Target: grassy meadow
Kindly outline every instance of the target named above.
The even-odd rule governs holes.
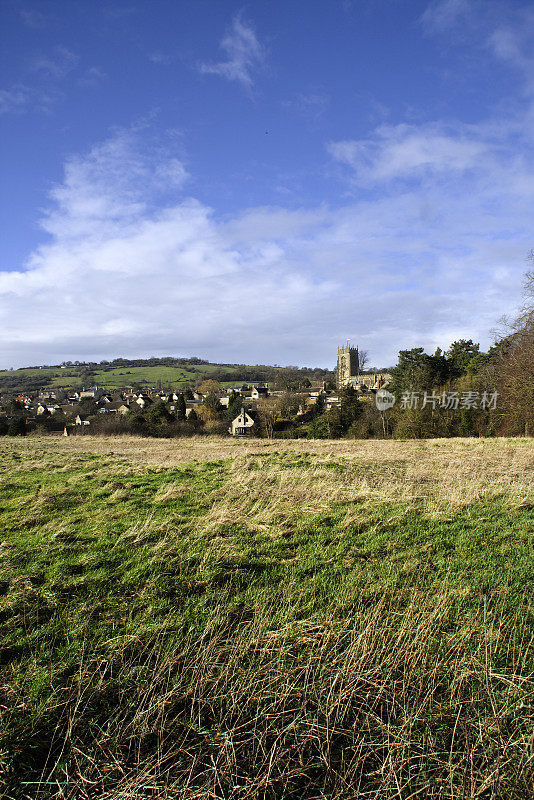
[[[207,364],[205,365],[194,365],[183,367],[163,366],[165,365],[136,367],[132,366],[103,369],[97,369],[94,373],[96,385],[112,389],[117,389],[125,386],[137,384],[143,386],[156,386],[160,383],[161,385],[184,386],[189,383],[193,383],[201,377],[208,379],[211,373],[221,368],[216,365]],[[233,370],[228,367],[229,372]]]
[[[530,440],[474,439],[404,441],[234,441],[210,437],[168,440],[86,437],[0,439],[0,796],[11,799],[128,800],[143,798],[262,800],[421,798],[520,800],[534,796],[534,447]]]
[[[151,387],[160,385],[164,386],[183,387],[200,379],[208,379],[212,373],[222,368],[218,365],[208,364],[197,365],[167,366],[159,364],[154,366],[125,366],[93,369],[94,383],[109,390],[118,389],[134,385]],[[84,382],[81,376],[80,368],[72,367],[63,368],[55,367],[22,368],[14,371],[0,370],[0,389],[6,380],[15,381],[15,386],[23,392],[26,382],[33,378],[46,380],[46,387],[67,390]],[[235,372],[238,383],[240,372],[238,367],[224,367],[225,372]]]

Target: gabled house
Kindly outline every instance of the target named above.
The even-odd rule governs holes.
[[[246,412],[244,408],[242,408],[240,413],[232,422],[229,431],[233,436],[241,436],[252,435],[254,431],[255,423],[253,419]]]
[[[130,409],[128,405],[122,401],[118,400],[111,403],[107,407],[108,413],[118,413],[124,415],[128,413]]]
[[[149,397],[142,394],[139,394],[139,395],[135,401],[135,402],[141,409],[145,409],[146,407],[152,403],[152,401]]]
[[[253,386],[250,395],[253,400],[257,400],[261,397],[269,397],[269,391],[267,387],[259,387]]]

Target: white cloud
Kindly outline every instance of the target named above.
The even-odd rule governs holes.
[[[223,39],[220,46],[226,52],[227,59],[216,63],[203,63],[199,65],[200,72],[207,74],[214,74],[232,80],[237,81],[247,88],[251,88],[253,83],[252,72],[262,63],[264,56],[263,48],[257,38],[253,28],[244,22],[238,14],[234,19],[230,30]]]
[[[337,345],[348,336],[370,351],[373,363],[393,363],[400,348],[423,345],[429,349],[446,345],[459,334],[489,344],[488,332],[501,314],[517,304],[525,254],[532,248],[531,220],[534,197],[534,168],[532,161],[504,162],[492,176],[463,169],[463,163],[483,158],[491,144],[458,150],[447,145],[461,165],[455,181],[443,180],[442,162],[428,173],[424,187],[414,183],[391,184],[390,191],[333,208],[326,206],[297,210],[274,207],[253,208],[221,220],[203,203],[183,195],[188,179],[182,162],[159,146],[150,151],[141,141],[143,133],[120,132],[82,156],[73,157],[66,163],[64,181],[52,189],[50,207],[41,223],[51,239],[32,253],[23,269],[0,273],[0,323],[4,332],[2,367],[80,359],[175,353],[242,362],[333,364]],[[373,151],[382,165],[384,136],[379,132]],[[413,127],[402,135],[418,138]]]
[[[491,155],[491,144],[475,137],[472,130],[465,129],[465,133],[448,131],[445,126],[437,124],[418,126],[401,124],[379,126],[371,138],[363,140],[348,140],[329,143],[328,150],[334,158],[353,168],[356,178],[363,183],[374,183],[398,178],[405,179],[424,176],[433,173],[459,173],[487,166]]]
[[[149,212],[150,204],[162,193],[180,189],[187,178],[187,173],[183,164],[174,157],[160,157],[155,153],[149,156],[140,148],[138,139],[133,133],[120,132],[108,140],[96,146],[84,157],[75,156],[66,161],[64,182],[53,188],[50,193],[54,204],[42,221],[42,227],[49,233],[62,239],[84,236],[103,236],[122,220],[127,222]]]

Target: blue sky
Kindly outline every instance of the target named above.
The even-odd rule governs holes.
[[[394,364],[399,349],[422,345],[429,351],[459,338],[473,338],[487,348],[499,316],[517,309],[528,252],[534,247],[534,8],[531,3],[478,0],[275,0],[240,3],[222,0],[156,0],[149,2],[86,2],[3,0],[0,118],[2,129],[2,249],[0,255],[0,367],[122,356],[196,355],[219,361],[333,366],[337,346],[348,337],[368,351],[372,365]]]

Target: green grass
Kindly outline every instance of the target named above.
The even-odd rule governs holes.
[[[208,378],[210,374],[220,368],[215,365],[194,365],[186,367],[149,366],[145,367],[121,367],[108,370],[95,370],[95,381],[97,385],[113,389],[135,384],[151,386],[157,386],[159,381],[163,385],[179,386],[195,381],[200,374]]]
[[[141,367],[127,366],[105,369],[95,369],[94,374],[94,384],[110,390],[122,388],[136,384],[143,386],[167,386],[180,387],[197,381],[200,377],[208,379],[213,372],[219,371],[222,366],[211,364],[171,367],[162,365]],[[5,383],[11,391],[26,391],[26,385],[32,378],[47,379],[47,387],[68,389],[82,382],[81,372],[75,368],[25,368],[11,371],[7,370],[0,371],[0,389]],[[241,383],[239,368],[222,367],[225,372],[235,372],[236,382]],[[233,385],[231,381],[224,385]]]
[[[2,527],[0,592],[2,715],[0,765],[5,797],[347,798],[352,797],[526,798],[533,783],[529,744],[534,717],[531,597],[534,585],[533,506],[509,503],[505,491],[499,496],[431,514],[422,501],[339,500],[319,512],[275,516],[263,524],[258,505],[245,515],[216,516],[213,509],[231,503],[243,470],[274,483],[316,467],[316,455],[258,454],[236,469],[231,460],[184,465],[177,468],[135,466],[116,457],[41,451],[5,446],[1,460],[0,523]],[[350,482],[369,468],[331,459],[328,469]]]

